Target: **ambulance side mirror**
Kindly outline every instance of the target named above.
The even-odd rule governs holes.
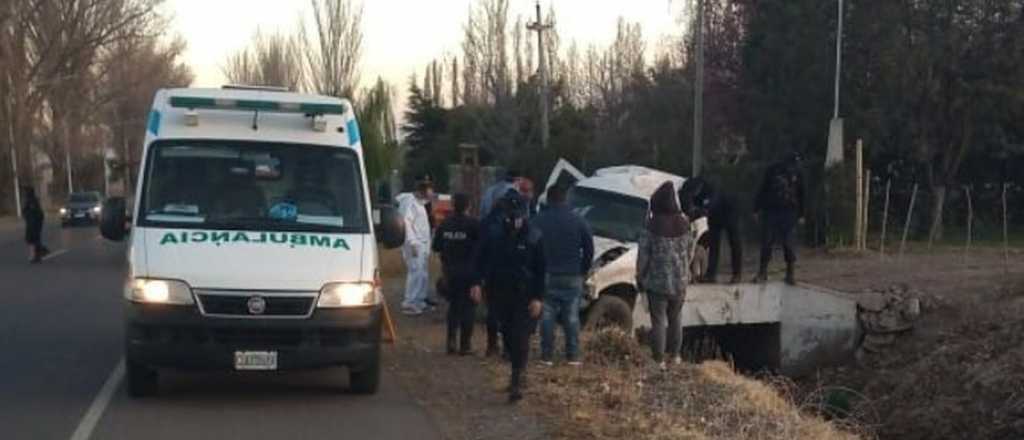
[[[104,201],[102,205],[99,226],[101,235],[108,240],[118,242],[124,240],[127,234],[127,220],[126,203],[124,197],[111,197]]]
[[[392,206],[381,205],[375,208],[375,217],[379,217],[376,231],[378,240],[388,249],[392,249],[397,248],[403,245],[405,241],[405,225],[404,220],[397,209]]]

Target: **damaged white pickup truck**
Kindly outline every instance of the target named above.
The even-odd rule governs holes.
[[[860,338],[856,302],[847,295],[830,289],[804,284],[791,286],[778,281],[760,284],[692,284],[688,290],[682,313],[682,325],[688,329],[703,328],[739,367],[753,371],[764,368],[789,375],[806,374],[823,365],[842,363],[851,358]],[[644,229],[648,213],[648,201],[656,189],[666,181],[672,181],[678,190],[685,178],[641,166],[618,166],[597,170],[593,176],[586,177],[564,160],[560,160],[549,178],[545,189],[558,183],[572,185],[568,198],[570,206],[589,223],[594,233],[595,257],[593,268],[586,281],[587,288],[581,309],[584,326],[589,329],[610,325],[639,333],[651,327],[646,297],[636,286],[637,239]],[[707,261],[706,218],[691,219],[695,247],[690,273],[702,273]]]
[[[638,291],[636,284],[637,239],[644,230],[649,210],[649,200],[657,188],[665,182],[670,180],[678,191],[686,178],[646,167],[629,165],[599,169],[589,178],[563,159],[557,163],[546,184],[545,190],[557,184],[572,185],[568,198],[571,208],[588,222],[594,233],[595,262],[586,282],[587,290],[581,306],[584,326],[590,328],[607,325],[615,325],[631,331],[636,327],[649,327],[649,317],[646,307],[637,307]],[[706,243],[701,239],[708,231],[705,217],[693,221],[691,232],[694,236],[694,253],[692,273],[701,273],[706,263],[706,248],[698,243]],[[539,202],[546,202],[543,195]]]

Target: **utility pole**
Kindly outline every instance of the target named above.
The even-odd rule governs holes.
[[[66,170],[68,191],[68,195],[74,192],[73,184],[71,155],[70,138],[66,118],[62,116],[62,130],[65,150]]]
[[[701,172],[703,157],[702,151],[703,107],[704,71],[704,0],[697,0],[696,35],[696,60],[694,110],[693,157],[692,172],[693,177],[699,176]]]
[[[825,164],[826,170],[833,166],[843,162],[844,126],[839,114],[840,100],[840,84],[842,59],[843,17],[843,0],[837,0],[838,7],[837,20],[836,49],[835,61],[836,63],[834,83],[834,107],[833,118],[830,123],[828,144],[826,154],[826,159]]]
[[[17,155],[15,146],[14,127],[14,118],[12,104],[9,99],[7,111],[8,119],[8,138],[12,168],[14,191],[15,208],[18,218],[22,218],[20,194],[20,185],[18,172]]]
[[[838,0],[838,19],[836,45],[836,64],[834,90],[834,114],[833,119],[839,119],[840,88],[840,81],[842,54],[841,50],[843,31],[843,0]]]
[[[549,142],[549,84],[547,64],[546,49],[544,43],[544,32],[551,29],[554,25],[551,23],[544,24],[542,20],[540,1],[536,2],[536,22],[530,23],[526,26],[529,30],[537,32],[538,44],[538,61],[541,80],[540,101],[540,107],[541,141],[542,149],[547,149]]]

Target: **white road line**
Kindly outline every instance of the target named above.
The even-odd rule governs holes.
[[[84,415],[69,440],[88,440],[121,382],[125,374],[125,363],[121,358]]]
[[[53,251],[41,259],[44,261],[55,258],[56,257],[64,254],[68,252],[70,250],[66,249],[62,249],[54,251]]]

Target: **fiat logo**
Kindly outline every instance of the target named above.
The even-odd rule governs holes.
[[[259,296],[250,297],[247,303],[247,307],[250,314],[255,315],[260,315],[264,313],[266,309],[266,302],[264,298]]]

